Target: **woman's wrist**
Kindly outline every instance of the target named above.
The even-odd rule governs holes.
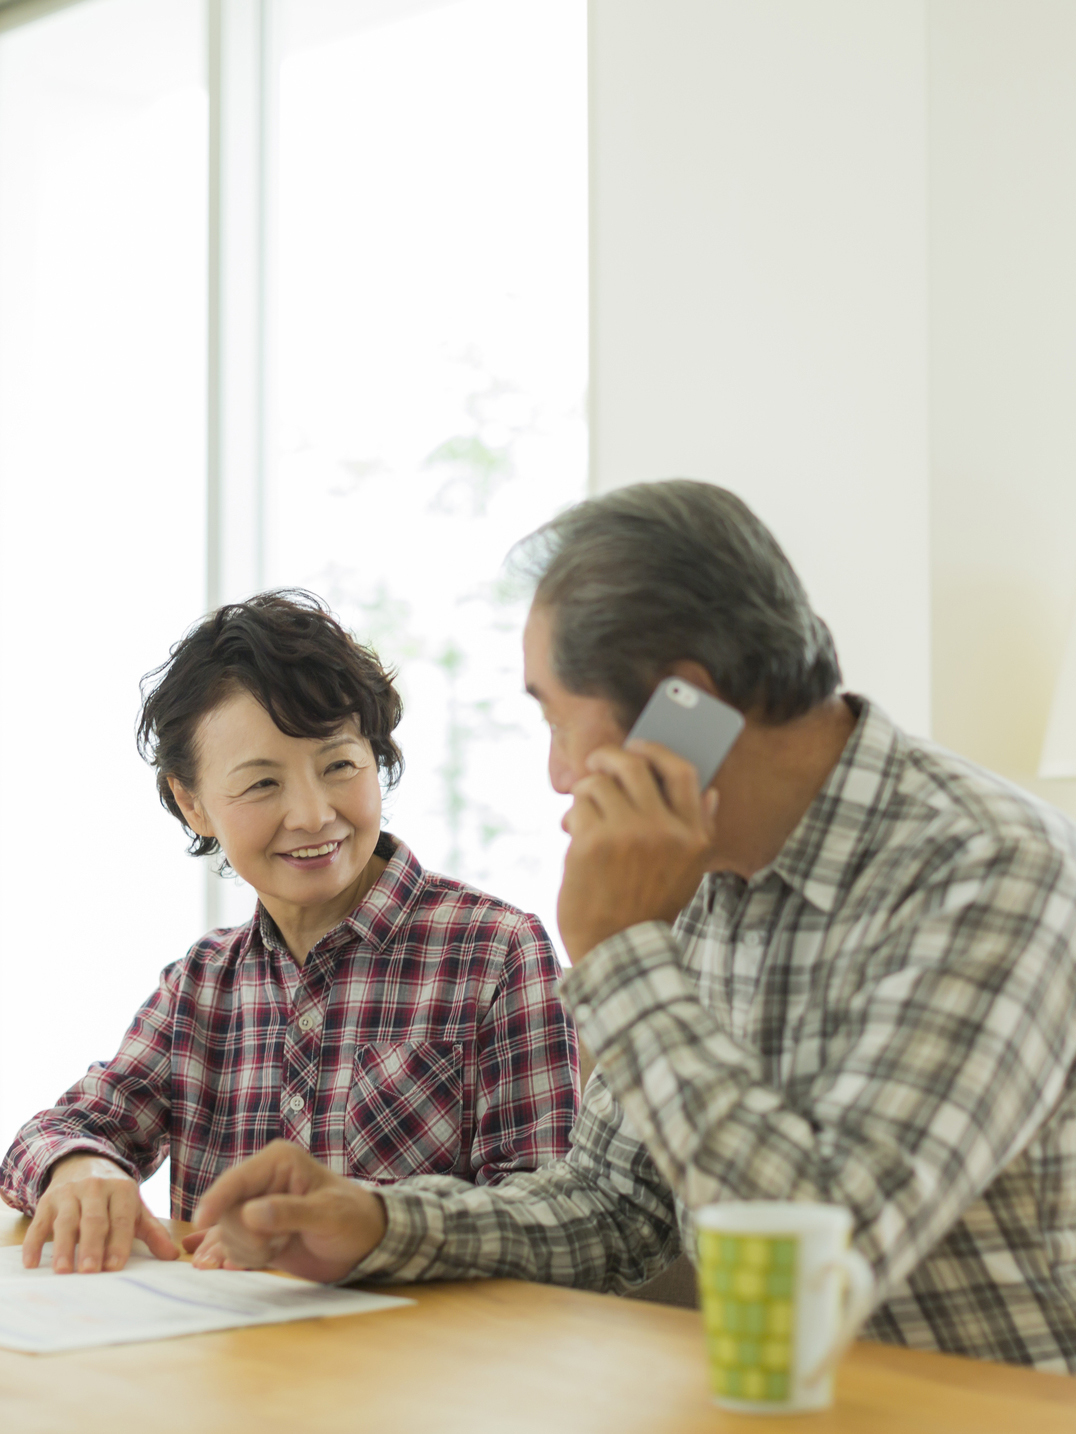
[[[78,1179],[91,1178],[114,1179],[118,1177],[133,1180],[129,1173],[116,1162],[107,1157],[94,1152],[81,1151],[62,1157],[50,1168],[45,1189]]]

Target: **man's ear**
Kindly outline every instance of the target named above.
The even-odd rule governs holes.
[[[667,675],[679,677],[716,698],[722,698],[706,668],[696,661],[691,659],[677,660],[670,666]]]
[[[212,826],[197,799],[179,780],[172,776],[167,776],[167,780],[173,796],[183,815],[185,821],[190,830],[203,837],[215,837]]]

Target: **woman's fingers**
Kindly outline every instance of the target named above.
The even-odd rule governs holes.
[[[80,1202],[72,1196],[70,1190],[65,1190],[55,1198],[55,1211],[52,1223],[53,1246],[52,1267],[57,1274],[71,1273],[74,1269],[75,1250],[79,1240],[81,1211]]]
[[[155,1258],[167,1260],[178,1258],[178,1250],[163,1225],[142,1203],[138,1185],[127,1176],[115,1180],[94,1178],[63,1182],[48,1190],[42,1198],[23,1243],[23,1263],[26,1268],[38,1268],[45,1242],[52,1236],[52,1269],[59,1274],[72,1273],[77,1268],[80,1273],[120,1270],[126,1265],[135,1237],[143,1238]]]
[[[143,1240],[154,1257],[161,1260],[173,1260],[179,1258],[179,1251],[173,1239],[163,1224],[144,1204],[139,1197],[137,1219],[134,1231],[135,1235]]]
[[[22,1248],[23,1268],[32,1269],[38,1268],[43,1247],[52,1233],[54,1216],[52,1199],[46,1194],[39,1203],[35,1214],[24,1238]]]
[[[108,1224],[100,1269],[116,1271],[124,1267],[130,1254],[141,1207],[141,1201],[136,1188],[129,1196],[127,1192],[113,1191],[108,1202]],[[86,1246],[83,1242],[81,1268],[86,1272],[85,1255]]]
[[[78,1270],[83,1273],[96,1273],[102,1270],[110,1227],[109,1191],[102,1182],[95,1181],[86,1182],[87,1189],[82,1193],[78,1224]]]

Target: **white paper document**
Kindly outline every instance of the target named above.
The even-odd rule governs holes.
[[[21,1270],[21,1253],[13,1246],[20,1260],[17,1267],[5,1248],[0,1269],[0,1347],[27,1353],[53,1353],[96,1346],[155,1340],[240,1327],[377,1311],[414,1303],[398,1297],[335,1288],[260,1272],[201,1271],[184,1262],[137,1258],[124,1270],[117,1273],[57,1275]]]

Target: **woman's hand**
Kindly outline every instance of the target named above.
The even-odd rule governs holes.
[[[380,1241],[387,1225],[383,1202],[372,1192],[332,1172],[300,1148],[277,1139],[259,1153],[218,1178],[202,1198],[194,1214],[194,1224],[221,1243],[227,1267],[260,1268],[270,1265],[307,1279],[329,1283],[345,1277]]]
[[[38,1205],[22,1246],[24,1268],[38,1268],[44,1243],[53,1237],[52,1269],[59,1275],[75,1271],[75,1253],[78,1248],[78,1272],[85,1273],[121,1270],[129,1257],[133,1239],[140,1237],[159,1260],[177,1259],[179,1253],[166,1230],[142,1202],[138,1183],[112,1161],[97,1155],[73,1154],[54,1165],[49,1184]]]

